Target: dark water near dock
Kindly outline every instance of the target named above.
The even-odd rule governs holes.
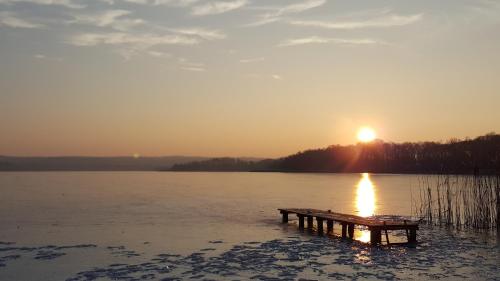
[[[455,280],[459,279],[498,280],[500,276],[497,268],[500,263],[500,246],[496,235],[423,227],[418,233],[420,242],[417,247],[372,248],[360,241],[349,242],[299,232],[295,224],[282,225],[277,207],[311,207],[361,215],[412,215],[412,199],[418,196],[418,177],[409,175],[311,174],[249,173],[67,172],[47,173],[0,173],[0,280],[124,280],[176,278],[181,279],[267,279],[271,280],[308,279],[396,279],[411,280],[434,279]],[[355,234],[356,239],[365,241],[367,233],[359,230]],[[395,233],[393,239],[403,234]]]

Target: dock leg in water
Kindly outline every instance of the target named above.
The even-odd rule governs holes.
[[[327,220],[327,233],[333,233],[333,220]]]
[[[284,211],[281,211],[282,215],[282,223],[288,223],[288,212]]]
[[[312,230],[313,226],[313,216],[307,216],[307,226],[308,230]]]
[[[299,229],[304,229],[304,216],[302,215],[297,214],[299,215],[297,215],[299,219]]]
[[[342,238],[346,238],[347,236],[347,223],[343,223],[341,224],[342,226]]]
[[[417,238],[416,229],[410,229],[409,239],[408,242],[411,243],[415,243],[417,242]]]
[[[348,224],[348,235],[350,239],[353,239],[354,237],[354,224]]]
[[[318,235],[323,235],[323,219],[318,217],[316,218],[317,222],[317,227]]]
[[[381,230],[377,228],[371,228],[370,231],[370,241],[371,245],[379,245],[381,242]]]

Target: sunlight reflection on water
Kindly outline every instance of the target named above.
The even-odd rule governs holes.
[[[374,215],[375,211],[375,206],[376,198],[375,194],[374,185],[370,178],[369,173],[363,173],[361,178],[357,185],[356,196],[356,203],[357,211],[359,216],[366,217]]]
[[[376,199],[374,185],[370,178],[370,175],[367,173],[363,173],[357,185],[356,194],[356,207],[358,215],[364,217],[373,216],[375,213],[375,207]],[[363,242],[370,242],[370,231],[366,230],[360,230],[357,239]]]

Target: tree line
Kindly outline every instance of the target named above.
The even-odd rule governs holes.
[[[268,171],[291,172],[353,172],[394,173],[445,174],[500,174],[500,135],[493,133],[471,139],[453,139],[446,142],[415,142],[395,143],[378,140],[368,143],[360,143],[353,145],[333,145],[326,148],[308,150],[278,159],[269,159],[258,161],[248,161],[232,158],[218,158],[202,161],[174,165],[171,170],[178,171]]]

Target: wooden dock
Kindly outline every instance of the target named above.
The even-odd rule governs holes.
[[[354,238],[354,225],[364,226],[368,228],[370,232],[370,241],[371,245],[379,245],[382,241],[382,231],[384,232],[387,244],[390,244],[388,234],[388,230],[405,230],[408,243],[417,243],[416,232],[418,229],[418,223],[416,222],[403,220],[383,220],[375,218],[368,218],[352,215],[337,213],[334,212],[314,209],[303,209],[289,208],[285,209],[278,209],[282,215],[282,223],[288,223],[289,218],[289,214],[296,214],[299,220],[299,228],[304,230],[304,222],[307,218],[307,229],[311,230],[313,229],[314,219],[316,219],[317,231],[319,235],[324,235],[324,223],[326,220],[326,233],[333,233],[334,222],[339,223],[342,227],[342,238]]]

